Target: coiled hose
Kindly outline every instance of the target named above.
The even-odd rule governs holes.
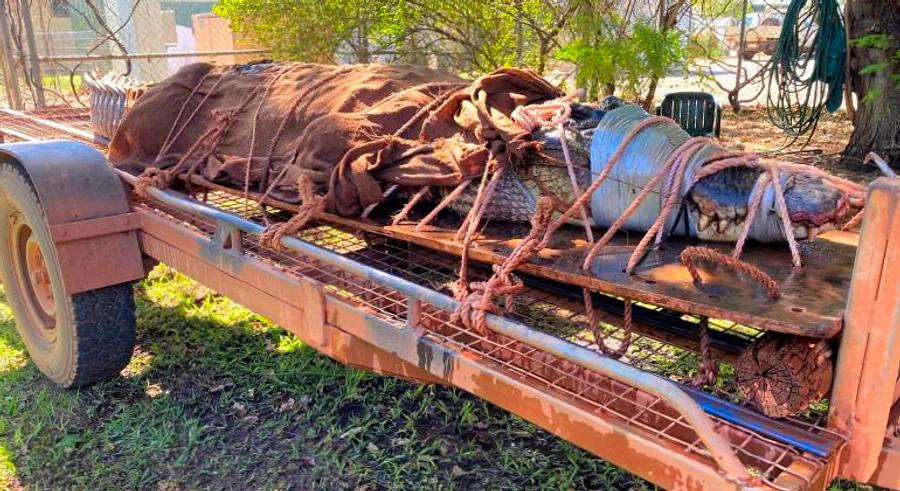
[[[823,109],[833,112],[840,108],[842,102],[847,46],[847,41],[841,11],[836,0],[792,0],[788,7],[769,71],[767,101],[767,115],[772,124],[795,138],[815,131]]]

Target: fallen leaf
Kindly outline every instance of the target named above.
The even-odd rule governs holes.
[[[225,383],[215,386],[209,389],[209,393],[216,393],[224,391],[225,389],[233,387],[235,385],[231,382],[225,382]]]
[[[295,401],[293,398],[289,398],[281,404],[278,409],[278,412],[282,413],[291,409],[295,406]]]

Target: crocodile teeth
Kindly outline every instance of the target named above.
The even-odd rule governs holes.
[[[702,213],[699,213],[699,222],[698,227],[700,231],[705,231],[711,225],[713,221],[712,217]]]
[[[720,219],[716,221],[716,228],[719,234],[723,234],[727,229],[730,222],[726,219]]]

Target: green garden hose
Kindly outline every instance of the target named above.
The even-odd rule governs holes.
[[[841,107],[843,96],[847,43],[842,15],[837,0],[792,0],[786,12],[781,32],[769,71],[767,98],[767,116],[774,125],[795,138],[805,134],[814,132],[824,108],[832,113]]]

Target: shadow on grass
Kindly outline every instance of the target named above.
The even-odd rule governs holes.
[[[541,430],[464,392],[373,375],[343,367],[302,344],[287,332],[168,269],[159,268],[136,288],[138,311],[138,343],[132,362],[119,379],[76,391],[61,391],[38,373],[25,354],[8,307],[0,304],[0,481],[27,488],[160,489],[531,489],[645,489],[651,486]]]

